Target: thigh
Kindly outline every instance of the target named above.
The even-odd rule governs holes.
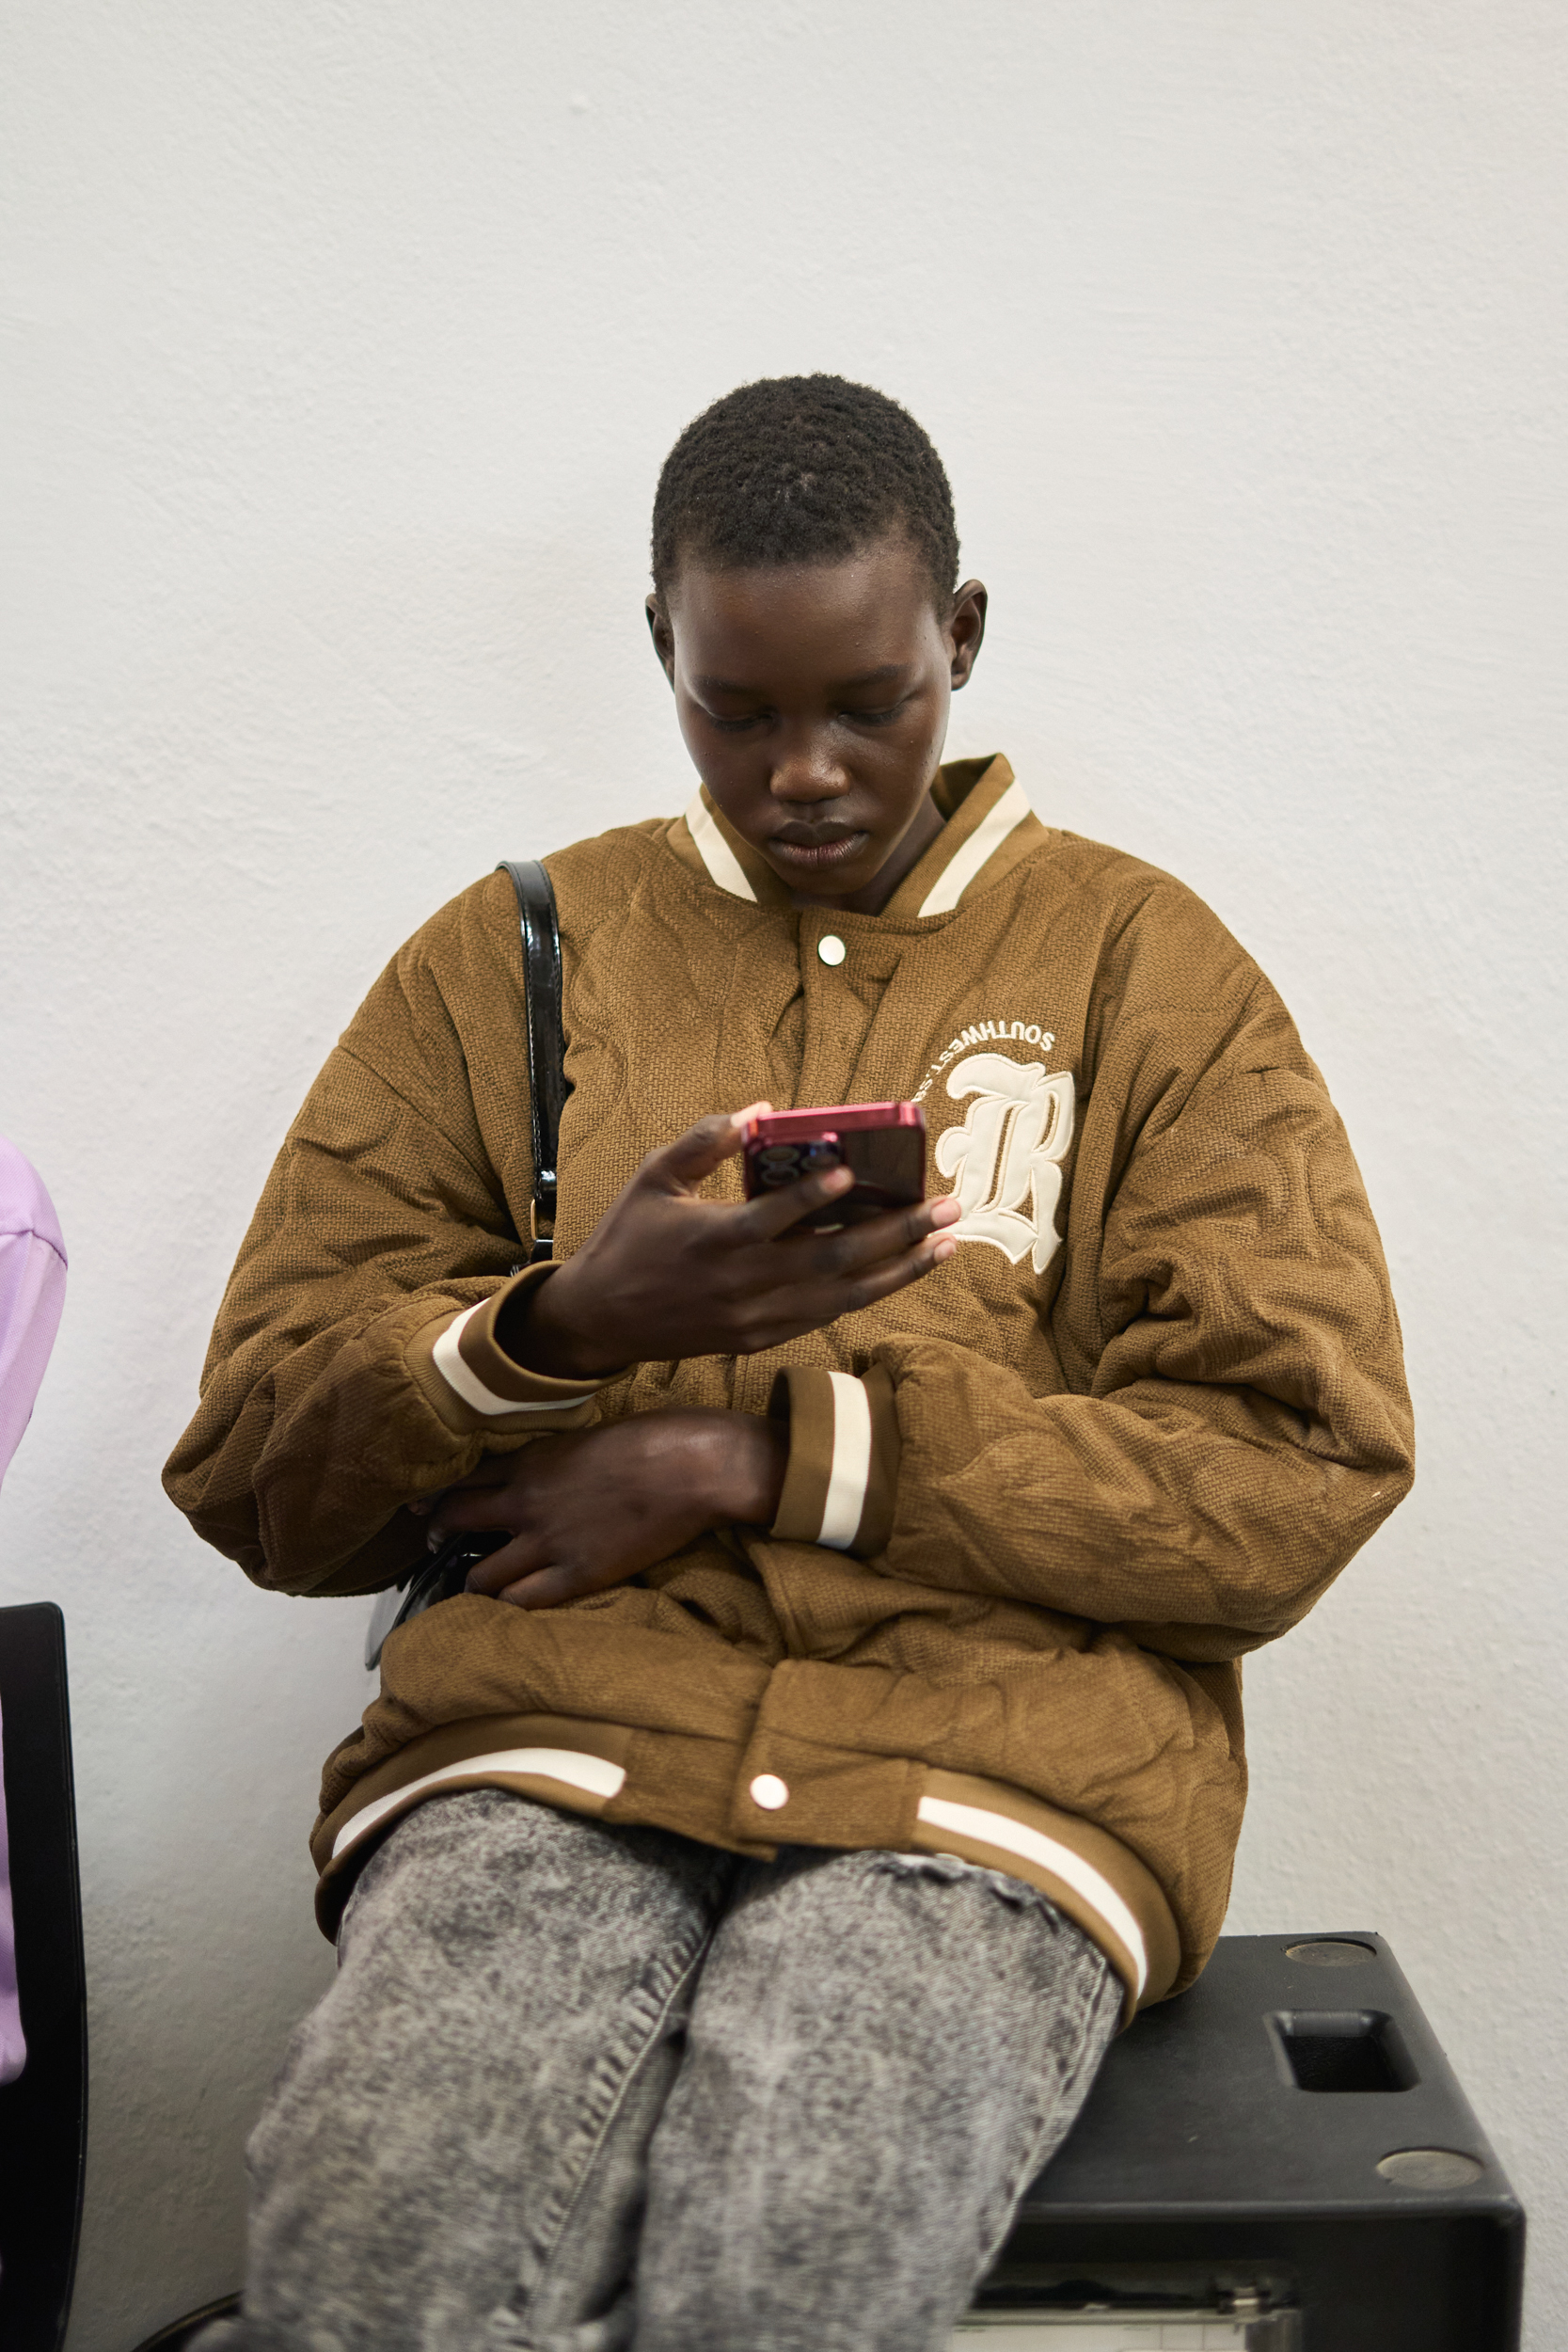
[[[612,1830],[496,1790],[431,1800],[402,1822],[366,1867],[344,1918],[336,1984],[297,2032],[248,2152],[254,2193],[243,2340],[249,2352],[330,2344],[335,2352],[468,2352],[483,2332],[491,2344],[547,2342],[552,2300],[577,2319],[612,2303],[628,2265],[646,2142],[674,2070],[680,2012],[734,1866],[711,1851],[657,1831]]]
[[[1121,1988],[1101,1953],[1051,1904],[1021,1882],[954,1860],[863,1853],[821,1857],[794,1851],[773,1868],[749,1867],[716,1933],[691,2008],[685,2056],[654,2138],[637,2287],[637,2352],[939,2352],[1003,2238],[1022,2188],[1066,2134],[1117,2024]]]

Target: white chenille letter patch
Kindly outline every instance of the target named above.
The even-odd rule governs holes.
[[[946,1080],[946,1090],[955,1101],[974,1096],[962,1124],[945,1130],[937,1140],[934,1158],[940,1172],[957,1178],[953,1194],[964,1211],[958,1223],[944,1230],[958,1240],[986,1242],[1001,1248],[1013,1263],[1031,1248],[1034,1271],[1042,1272],[1060,1246],[1054,1219],[1062,1181],[1061,1166],[1073,1136],[1075,1094],[1070,1072],[1049,1073],[1041,1063],[1022,1064],[999,1054],[978,1054],[958,1063]]]

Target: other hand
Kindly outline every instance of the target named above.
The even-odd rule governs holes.
[[[782,1426],[741,1412],[692,1410],[644,1414],[585,1432],[541,1437],[515,1454],[490,1456],[429,1506],[436,1539],[462,1531],[506,1530],[512,1539],[471,1568],[466,1588],[526,1609],[545,1608],[613,1585],[669,1557],[713,1527],[739,1522],[766,1524],[775,1518],[788,1450]]]

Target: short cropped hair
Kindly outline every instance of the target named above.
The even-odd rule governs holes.
[[[891,532],[905,534],[928,575],[938,612],[945,618],[957,585],[958,547],[950,485],[940,456],[925,431],[900,405],[877,389],[831,374],[766,378],[741,387],[718,400],[685,428],[663,464],[656,494],[651,538],[655,591],[664,599],[688,557],[719,570],[841,561]]]

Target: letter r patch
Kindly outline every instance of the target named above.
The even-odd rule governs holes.
[[[958,1223],[946,1230],[955,1239],[990,1243],[1015,1263],[1029,1249],[1036,1273],[1044,1270],[1061,1244],[1054,1219],[1062,1184],[1061,1165],[1073,1138],[1075,1094],[1071,1073],[1050,1073],[1039,1063],[1021,1064],[1003,1055],[982,1053],[958,1063],[946,1079],[946,1090],[955,1101],[974,1096],[962,1124],[945,1130],[936,1142],[935,1161],[940,1173],[957,1178],[953,1193],[963,1212]]]

